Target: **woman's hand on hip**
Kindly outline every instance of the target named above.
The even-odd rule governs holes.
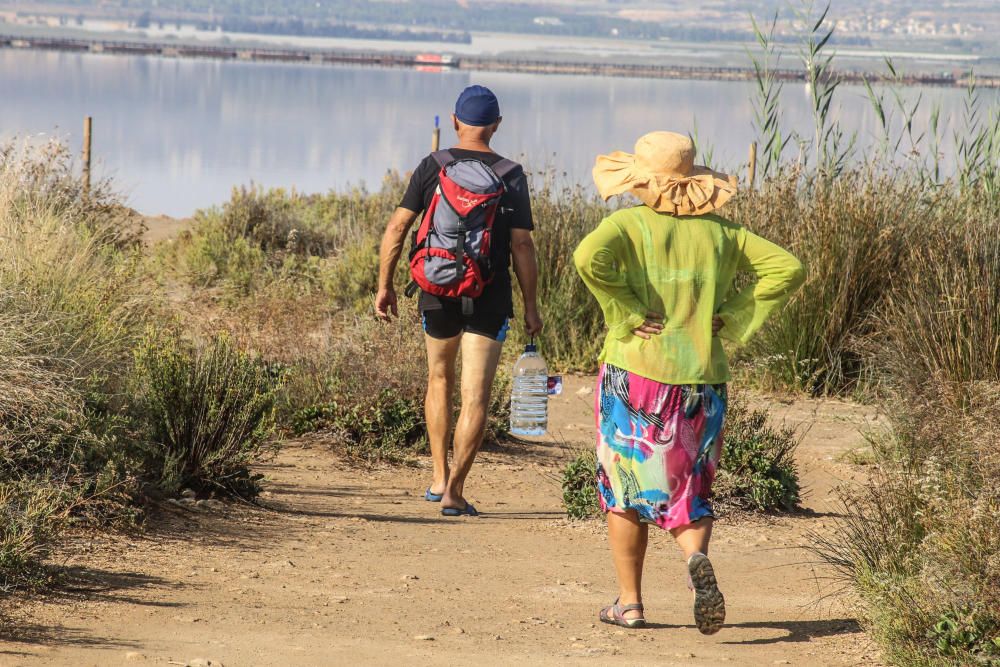
[[[649,340],[653,335],[657,335],[661,333],[664,327],[663,322],[664,316],[654,313],[647,313],[646,318],[642,325],[633,330],[633,334],[638,337]]]

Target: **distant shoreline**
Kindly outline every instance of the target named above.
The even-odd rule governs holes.
[[[433,53],[417,54],[404,52],[271,46],[227,45],[98,38],[0,34],[0,48],[123,55],[147,55],[175,58],[202,58],[248,62],[273,62],[321,65],[349,65],[410,68],[435,71],[448,69],[535,74],[581,75],[660,79],[734,80],[738,81],[753,80],[756,74],[750,66],[716,67],[621,63],[605,61],[581,62],[496,56]],[[851,70],[837,70],[836,75],[845,82],[859,83],[864,80],[889,81],[904,85],[963,87],[969,84],[968,72],[910,73],[899,79],[890,79],[883,74]],[[802,69],[775,69],[776,78],[788,81],[805,81],[806,75]],[[976,84],[983,87],[1000,88],[1000,76],[976,74]]]

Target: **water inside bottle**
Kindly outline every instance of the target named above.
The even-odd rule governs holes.
[[[538,354],[534,345],[529,345],[514,367],[513,374],[513,389],[511,399],[511,407],[510,430],[512,434],[523,436],[539,436],[545,434],[547,426],[548,380],[547,368],[544,361]]]

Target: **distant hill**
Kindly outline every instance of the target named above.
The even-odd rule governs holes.
[[[663,3],[623,0],[371,0],[221,0],[37,0],[31,4],[0,0],[0,12],[35,12],[57,14],[64,17],[113,18],[134,23],[180,22],[244,32],[399,39],[433,39],[437,41],[467,41],[470,31],[613,37],[624,39],[671,39],[687,41],[741,41],[751,39],[749,14],[765,19],[778,10],[791,19],[795,4],[776,0],[704,0],[698,3]],[[966,0],[961,3],[943,3],[938,0],[909,0],[904,3],[873,3],[868,0],[837,0],[830,14],[837,26],[834,41],[843,45],[864,45],[888,42],[897,47],[927,45],[989,53],[1000,53],[993,36],[1000,32],[1000,3],[995,0]]]

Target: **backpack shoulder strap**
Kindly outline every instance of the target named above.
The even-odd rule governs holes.
[[[492,166],[494,173],[503,181],[508,175],[521,166],[520,164],[507,158],[503,158]]]
[[[443,168],[455,160],[449,149],[443,149],[433,152],[431,155],[441,168]]]

